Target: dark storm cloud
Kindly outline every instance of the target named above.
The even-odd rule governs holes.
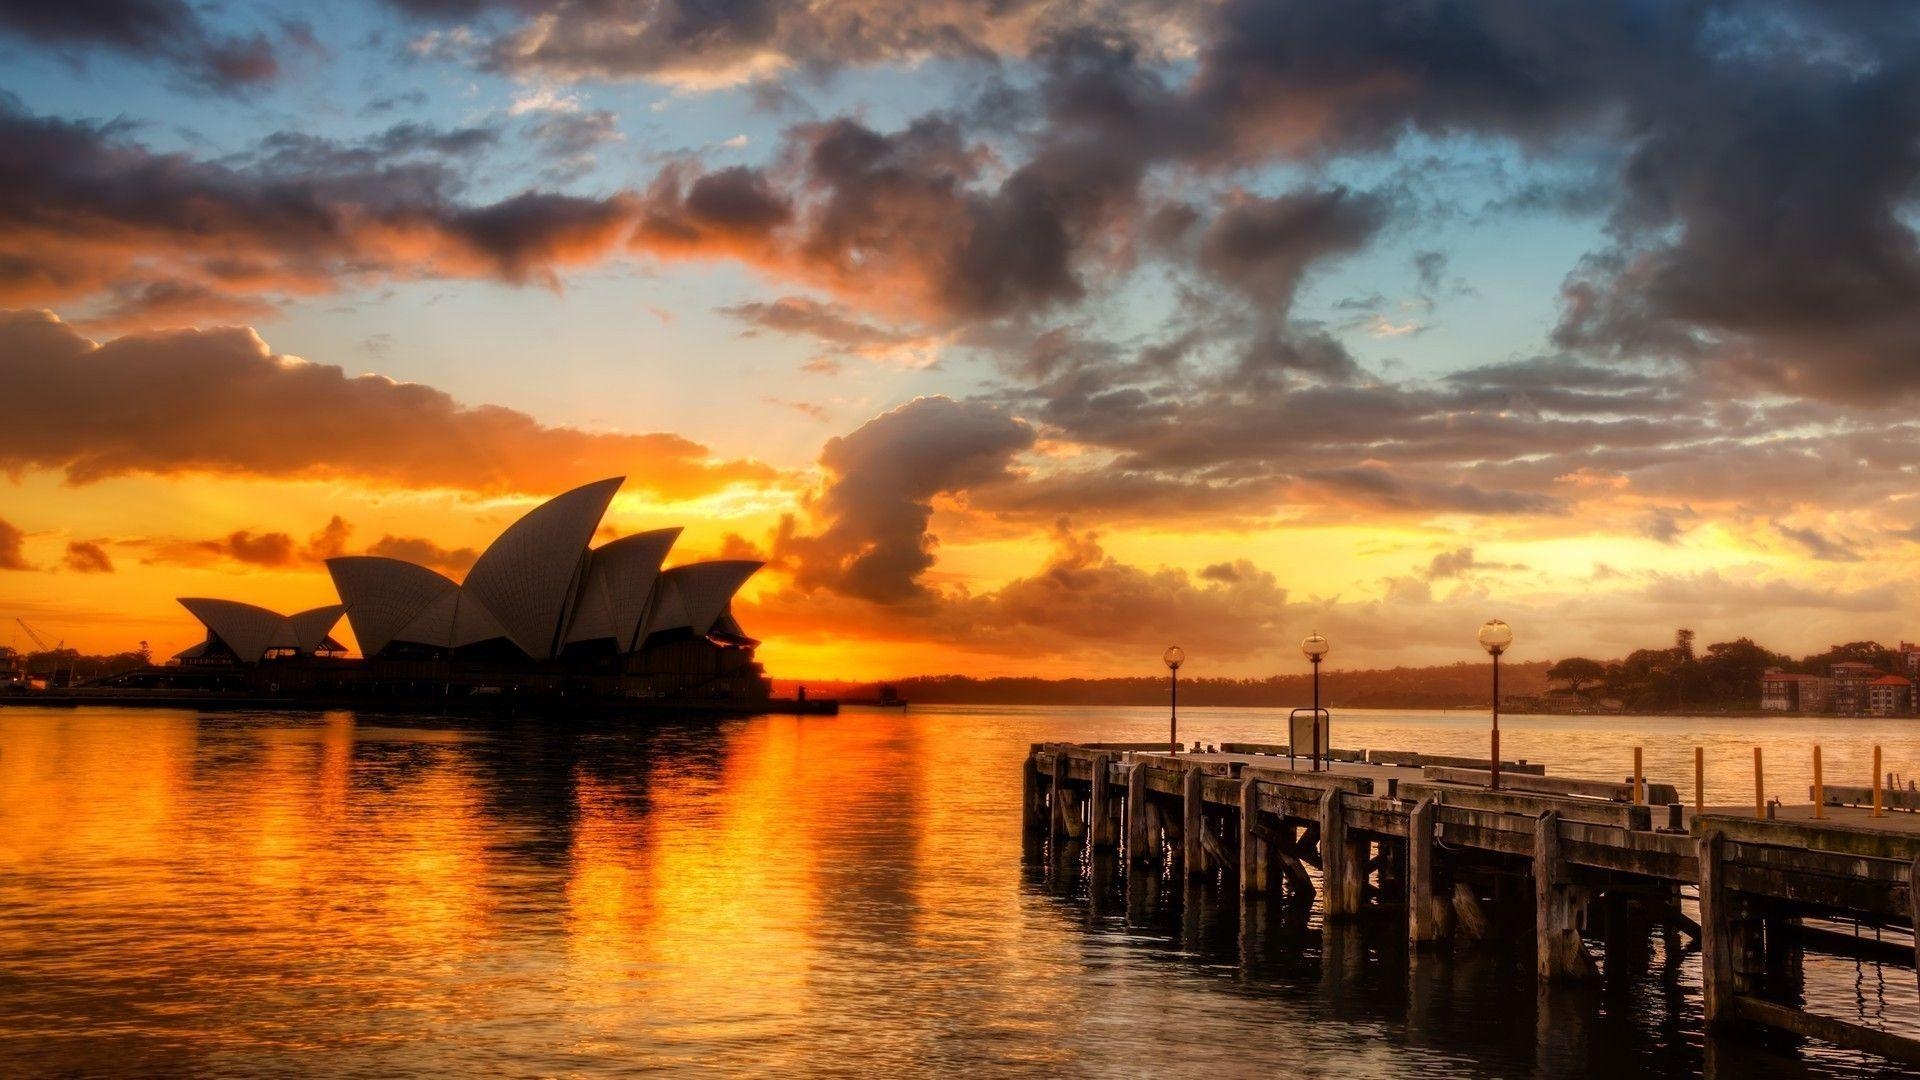
[[[12,99],[0,97],[0,303],[39,303],[111,297],[113,310],[134,313],[156,305],[185,315],[188,300],[199,297],[214,316],[238,315],[270,295],[327,292],[351,282],[420,276],[489,277],[514,282],[553,283],[561,267],[599,260],[623,249],[641,209],[638,196],[618,194],[601,199],[532,191],[491,203],[465,204],[443,156],[408,160],[393,155],[466,153],[489,137],[484,132],[396,128],[374,140],[375,150],[293,135],[270,138],[256,158],[228,164],[148,151],[119,128],[29,115]]]
[[[808,532],[789,518],[774,545],[774,558],[787,564],[796,587],[804,591],[819,589],[874,602],[896,603],[927,598],[919,578],[933,563],[938,539],[927,531],[937,495],[978,490],[1011,480],[1014,457],[1032,447],[1036,436],[1028,424],[988,404],[959,402],[943,397],[924,397],[873,418],[854,431],[827,441],[819,460],[828,480],[808,509],[817,531]]]
[[[0,0],[0,30],[40,44],[63,48],[104,50],[171,66],[192,84],[214,90],[233,90],[272,79],[280,71],[274,44],[264,35],[238,36],[214,32],[187,0],[105,0],[101,2],[66,3],[43,0]]]

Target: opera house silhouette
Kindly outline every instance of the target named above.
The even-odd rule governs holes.
[[[745,634],[730,611],[733,596],[763,563],[728,559],[661,568],[681,529],[642,532],[590,546],[623,476],[569,490],[525,514],[489,545],[459,584],[426,566],[379,556],[343,556],[325,562],[342,603],[287,615],[233,600],[182,597],[179,602],[204,625],[207,637],[164,668],[146,668],[144,684],[285,694],[444,698],[494,696],[765,701],[770,685],[753,654],[758,642]],[[353,660],[330,634],[344,615],[363,655]]]

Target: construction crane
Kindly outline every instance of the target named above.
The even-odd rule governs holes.
[[[56,645],[50,647],[33,628],[22,619],[16,617],[15,621],[42,652],[57,651],[65,645],[63,639]]]

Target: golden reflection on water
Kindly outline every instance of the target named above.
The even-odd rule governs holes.
[[[1168,1057],[1227,1070],[1338,1060],[1344,1076],[1424,1076],[1470,1067],[1503,1073],[1565,1058],[1565,1037],[1537,1039],[1529,1021],[1487,1029],[1472,1009],[1534,1008],[1499,963],[1463,964],[1417,999],[1453,1002],[1439,1022],[1408,1003],[1408,978],[1378,941],[1346,940],[1339,964],[1321,964],[1318,941],[1273,941],[1260,977],[1241,967],[1246,955],[1214,956],[1208,934],[1235,935],[1232,910],[1196,910],[1186,924],[1139,931],[1022,883],[1016,763],[1041,738],[1150,738],[1165,721],[1155,710],[895,710],[659,728],[399,719],[4,708],[0,721],[0,1075],[77,1070],[551,1075],[700,1066],[735,1072],[1035,1071],[1127,1075]],[[1619,734],[1585,719],[1556,727],[1514,722],[1508,744],[1601,770],[1639,741],[1663,767],[1701,738],[1733,754],[1757,729],[1738,721]],[[1649,992],[1651,1020],[1625,1019],[1630,1068],[1697,1063],[1686,1009]],[[1478,728],[1474,718],[1372,718],[1342,728],[1377,745],[1450,748]],[[1194,730],[1214,739],[1263,737],[1270,715],[1196,712]],[[1884,728],[1891,764],[1920,750],[1905,728]],[[1911,1008],[1911,978],[1878,994],[1870,1007]],[[1772,731],[1788,784],[1792,728]],[[1849,762],[1861,752],[1832,740],[1829,761]],[[1738,761],[1711,779],[1733,792]],[[1609,1032],[1582,1033],[1581,1045],[1611,1046]]]

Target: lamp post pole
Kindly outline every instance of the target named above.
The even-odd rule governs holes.
[[[1499,661],[1502,654],[1512,643],[1514,636],[1511,627],[1502,620],[1493,619],[1486,622],[1480,629],[1477,636],[1479,642],[1492,658],[1492,676],[1490,789],[1496,790],[1500,789],[1501,759],[1499,740]]]
[[[1321,662],[1331,646],[1325,637],[1315,631],[1302,641],[1301,651],[1312,663],[1313,698],[1311,732],[1311,771],[1321,771],[1321,750],[1322,736],[1319,675]]]
[[[1313,676],[1312,742],[1313,744],[1312,771],[1320,771],[1320,746],[1321,742],[1320,707],[1320,683],[1319,679],[1321,656],[1313,656],[1311,660]]]
[[[1500,789],[1501,759],[1499,732],[1499,668],[1500,652],[1495,650],[1492,654],[1492,708],[1490,781],[1490,787],[1494,790]]]
[[[1169,646],[1163,654],[1163,661],[1169,669],[1170,677],[1170,744],[1172,753],[1179,753],[1180,745],[1177,734],[1177,671],[1184,661],[1184,652],[1179,646]]]

